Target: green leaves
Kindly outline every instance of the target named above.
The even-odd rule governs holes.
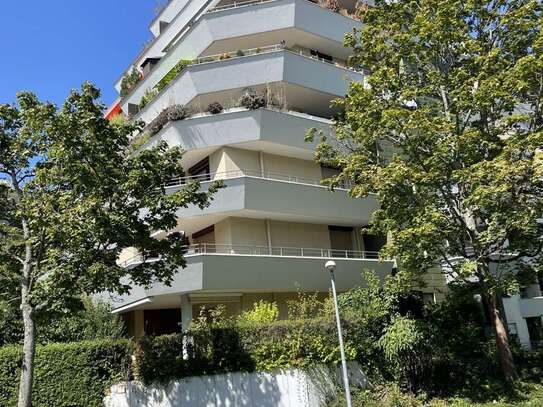
[[[417,276],[437,263],[445,262],[452,275],[466,277],[489,272],[488,264],[500,257],[501,262],[522,262],[527,255],[541,261],[543,227],[537,220],[543,215],[542,138],[543,63],[542,8],[540,2],[528,0],[489,2],[423,0],[407,1],[383,2],[362,12],[363,29],[347,36],[346,44],[354,48],[352,63],[362,65],[368,73],[367,85],[352,83],[346,98],[335,102],[342,112],[335,123],[335,132],[322,138],[315,157],[322,163],[339,167],[343,172],[327,183],[332,185],[347,181],[355,184],[350,193],[354,198],[376,193],[381,208],[373,215],[373,232],[391,233],[394,242],[386,248],[386,254],[396,256],[402,268]],[[499,279],[489,278],[490,284],[500,285]],[[311,139],[316,135],[311,131],[307,137]]]
[[[129,155],[129,140],[132,133],[140,129],[140,125],[128,123],[112,124],[103,117],[103,106],[98,103],[99,90],[86,82],[79,91],[73,91],[60,109],[40,102],[32,94],[19,94],[17,106],[1,106],[0,111],[0,142],[3,147],[0,154],[0,172],[10,179],[10,183],[0,184],[0,254],[18,263],[19,277],[27,246],[30,251],[31,282],[30,291],[33,305],[41,310],[62,311],[76,294],[106,291],[125,293],[129,288],[127,283],[146,285],[155,280],[168,283],[179,266],[184,264],[182,253],[184,241],[178,233],[170,234],[160,241],[150,236],[158,230],[168,231],[177,226],[177,209],[193,204],[204,208],[219,185],[214,185],[206,192],[201,192],[197,183],[188,184],[172,194],[163,187],[167,181],[184,173],[180,165],[182,152],[179,148],[170,149],[164,143],[135,155]],[[162,260],[149,264],[145,263],[128,271],[116,264],[120,251],[132,246],[144,253],[159,253]],[[22,219],[28,226],[28,237],[23,236]]]

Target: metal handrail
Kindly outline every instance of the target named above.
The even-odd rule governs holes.
[[[342,69],[362,74],[363,70],[340,63],[336,61],[331,61],[305,52],[301,49],[298,50],[289,48],[282,44],[276,44],[274,45],[266,46],[223,53],[197,58],[188,62],[171,80],[171,82],[183,73],[188,67],[201,64],[224,61],[226,60],[276,52],[285,51],[322,62]],[[157,99],[169,86],[165,86],[158,94],[148,101],[144,109],[151,105],[151,102]],[[156,89],[160,81],[153,87]]]
[[[278,51],[285,49],[285,47],[279,44],[275,44],[273,45],[253,48],[235,51],[221,53],[203,57],[197,58],[192,61],[191,65],[195,65],[204,63],[213,62],[234,58],[238,57],[249,56],[265,53],[273,52]]]
[[[348,259],[359,260],[364,259],[375,260],[379,260],[379,253],[374,251],[364,251],[322,248],[282,247],[246,245],[225,244],[199,243],[183,247],[185,257],[204,255],[234,255],[264,257],[292,257],[325,258]],[[158,261],[160,257],[150,258],[145,258],[140,254],[121,262],[120,267],[126,267],[143,263]]]
[[[193,181],[198,182],[203,182],[223,180],[244,177],[252,177],[298,184],[304,184],[322,187],[326,187],[326,185],[322,185],[322,179],[309,178],[278,172],[263,170],[240,169],[230,171],[209,173],[183,177],[177,177],[172,179],[165,184],[166,188],[176,187],[181,186]],[[353,186],[351,182],[344,182],[335,189],[349,189]]]
[[[267,3],[272,2],[277,0],[247,0],[245,1],[234,1],[230,3],[221,6],[217,6],[209,9],[207,13],[226,10],[256,4]]]

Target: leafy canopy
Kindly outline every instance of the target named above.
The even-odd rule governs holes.
[[[177,224],[177,209],[191,205],[204,207],[215,190],[215,186],[206,193],[199,192],[199,184],[188,184],[173,193],[168,193],[163,185],[171,178],[182,174],[180,148],[168,148],[164,143],[134,155],[129,153],[130,135],[142,127],[137,123],[111,123],[103,118],[103,106],[98,103],[99,90],[86,82],[79,91],[73,91],[60,109],[49,103],[42,103],[31,93],[17,94],[17,105],[0,105],[0,174],[6,181],[0,183],[0,281],[2,286],[9,283],[13,288],[22,283],[27,288],[31,306],[37,311],[61,311],[82,293],[112,292],[127,293],[133,284],[146,285],[157,279],[169,283],[176,268],[184,264],[183,253],[184,239],[178,232],[159,240],[152,238],[153,232],[173,229]],[[116,262],[122,250],[134,246],[145,256],[158,253],[162,258],[154,263],[146,262],[127,271]],[[13,300],[14,289],[0,295],[6,301]]]
[[[347,180],[355,183],[350,193],[356,198],[375,193],[381,206],[372,219],[374,232],[391,232],[393,240],[383,254],[397,257],[402,268],[415,274],[421,274],[441,261],[451,275],[462,280],[477,276],[489,291],[511,288],[510,273],[504,273],[514,264],[528,263],[532,269],[540,263],[542,246],[543,180],[543,43],[541,2],[532,0],[484,1],[399,0],[394,2],[377,1],[376,7],[362,11],[363,29],[347,36],[346,44],[354,48],[352,63],[365,67],[367,74],[365,83],[352,83],[346,98],[335,102],[341,111],[335,123],[335,135],[325,135],[317,153],[317,160],[342,169],[341,174],[329,182],[333,186]],[[498,272],[490,272],[491,264],[498,264]],[[314,130],[307,135],[311,138],[318,134]]]

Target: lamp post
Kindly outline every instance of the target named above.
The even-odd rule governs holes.
[[[334,261],[330,260],[325,263],[325,269],[330,272],[331,285],[333,297],[335,312],[337,327],[340,350],[342,365],[342,371],[347,407],[352,407],[347,366],[344,348],[342,331],[336,292],[334,272],[336,268],[336,264]]]

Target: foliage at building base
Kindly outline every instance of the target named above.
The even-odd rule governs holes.
[[[337,364],[340,360],[336,329],[330,300],[323,302],[314,294],[302,294],[288,304],[288,320],[279,321],[277,306],[273,303],[260,302],[239,317],[226,317],[222,307],[202,311],[189,333],[152,337],[143,337],[133,341],[109,339],[85,342],[39,346],[36,358],[37,378],[34,406],[99,406],[105,390],[115,381],[137,380],[147,385],[164,384],[187,377],[244,371],[249,372],[295,367],[304,368],[316,364]],[[448,299],[440,304],[424,305],[419,297],[402,289],[401,276],[386,279],[383,288],[377,278],[366,272],[364,286],[339,295],[347,358],[358,362],[377,392],[385,383],[394,383],[398,390],[389,394],[382,394],[383,400],[395,400],[399,393],[421,394],[425,397],[442,397],[461,396],[476,400],[484,396],[497,397],[506,386],[499,372],[499,361],[492,341],[486,335],[482,305],[474,299],[473,290],[468,286],[454,287]],[[18,347],[8,346],[0,349],[0,406],[11,406],[15,404],[20,351]],[[543,379],[543,349],[529,354],[516,348],[515,359],[523,378],[528,381],[537,382]],[[417,400],[409,395],[405,400]],[[361,398],[368,401],[369,394]]]

